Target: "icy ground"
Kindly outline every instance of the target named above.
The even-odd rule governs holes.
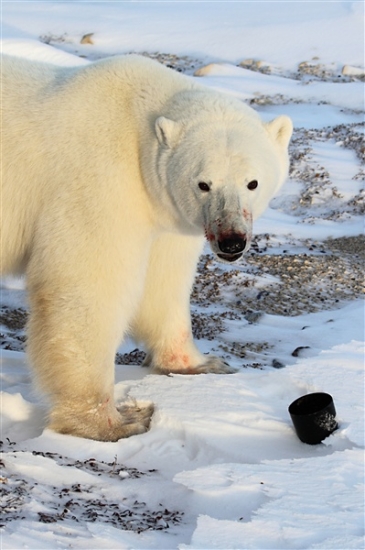
[[[0,329],[2,396],[2,494],[1,549],[193,549],[264,549],[364,549],[364,380],[363,371],[364,311],[363,294],[364,242],[363,229],[364,193],[363,2],[294,2],[43,2],[2,2],[2,52],[60,64],[81,64],[114,53],[141,52],[190,75],[202,71],[201,82],[250,103],[266,121],[284,112],[293,118],[295,129],[291,145],[290,178],[256,226],[252,249],[240,263],[228,267],[215,261],[207,249],[201,259],[192,298],[193,328],[201,350],[218,354],[240,370],[235,375],[154,376],[140,366],[144,353],[129,340],[120,347],[116,359],[116,399],[155,403],[155,411],[150,432],[115,443],[103,443],[62,436],[45,429],[45,407],[40,397],[33,393],[24,350],[27,307],[23,281],[7,278],[1,289]],[[286,408],[297,397],[316,390],[332,393],[338,414],[339,429],[319,446],[307,446],[296,438]]]

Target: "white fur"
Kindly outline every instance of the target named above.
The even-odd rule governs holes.
[[[253,220],[261,213],[286,176],[288,166],[287,147],[292,129],[290,120],[283,116],[265,126],[253,110],[239,102],[195,84],[193,80],[138,56],[114,57],[85,67],[59,68],[2,56],[3,151],[2,186],[2,273],[26,272],[31,312],[28,330],[28,351],[38,384],[51,401],[50,427],[60,432],[109,441],[147,430],[152,409],[129,408],[118,413],[113,402],[114,356],[119,342],[128,331],[144,343],[148,351],[147,361],[157,371],[167,373],[231,372],[218,358],[202,355],[193,343],[188,299],[205,233],[215,253],[221,253],[220,246],[240,236],[246,250],[249,245]],[[220,254],[224,259],[233,260],[244,251]],[[250,191],[246,185],[257,179],[258,188]],[[199,189],[199,182],[207,183],[209,191]]]

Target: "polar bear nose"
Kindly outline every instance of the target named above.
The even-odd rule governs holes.
[[[225,254],[233,254],[231,255],[242,253],[246,246],[247,241],[241,237],[233,237],[218,241],[219,249]]]

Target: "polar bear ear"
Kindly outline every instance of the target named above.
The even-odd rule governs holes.
[[[275,141],[283,148],[287,149],[293,130],[293,125],[291,120],[287,115],[283,115],[276,118],[270,122],[266,124],[266,128],[269,134],[272,138]]]
[[[180,125],[176,122],[172,120],[162,116],[160,116],[155,122],[155,129],[156,135],[160,144],[166,147],[171,148],[176,144],[179,138],[181,131]]]

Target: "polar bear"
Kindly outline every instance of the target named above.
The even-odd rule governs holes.
[[[291,120],[284,115],[265,125],[251,108],[236,99],[204,87],[192,78],[178,73],[142,56],[117,56],[77,68],[64,68],[2,56],[2,197],[2,273],[26,273],[29,298],[28,352],[38,385],[50,401],[49,427],[59,432],[99,440],[113,441],[148,430],[153,407],[127,407],[117,410],[113,397],[115,352],[123,336],[128,333],[146,346],[148,363],[156,373],[231,373],[232,369],[216,357],[203,355],[193,343],[189,301],[196,265],[206,237],[217,257],[226,262],[236,261],[249,248],[253,220],[261,213],[288,173],[288,144],[292,131]]]

